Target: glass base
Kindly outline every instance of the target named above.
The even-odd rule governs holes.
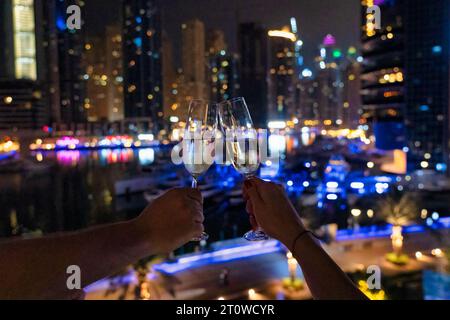
[[[244,238],[248,241],[261,241],[268,240],[269,238],[269,237],[264,231],[260,230],[251,230],[244,235]]]
[[[198,242],[206,240],[210,237],[209,236],[207,233],[203,232],[200,236],[196,237],[195,237],[190,241]]]

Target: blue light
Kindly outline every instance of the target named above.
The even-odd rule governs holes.
[[[327,194],[326,198],[329,200],[333,201],[338,199],[338,196],[335,194]]]
[[[138,37],[133,40],[134,44],[138,47],[142,47],[142,38]]]
[[[436,170],[439,171],[446,171],[447,169],[447,165],[444,163],[440,163],[436,164]]]
[[[308,186],[309,188],[310,183],[308,181],[304,181],[303,183],[303,187],[307,188]]]
[[[427,105],[421,105],[420,108],[420,110],[424,112],[429,111],[429,106]]]
[[[326,186],[328,187],[326,188],[335,189],[339,187],[339,186],[338,182],[332,181],[328,182],[327,182]]]
[[[431,217],[432,217],[433,220],[438,220],[439,218],[439,213],[435,212],[433,212]]]
[[[156,271],[162,271],[169,274],[173,274],[193,268],[208,265],[222,263],[251,257],[271,253],[277,252],[281,250],[281,246],[279,242],[275,240],[266,241],[247,245],[240,245],[222,249],[216,251],[200,254],[193,254],[188,256],[180,257],[177,261],[172,263],[166,262],[153,266]]]
[[[311,70],[307,68],[305,68],[302,72],[302,76],[306,78],[311,77],[312,77],[313,74]]]
[[[67,27],[65,22],[64,18],[60,17],[58,17],[56,21],[56,25],[59,30],[61,31],[65,31]]]
[[[364,183],[360,182],[352,182],[350,185],[351,188],[354,189],[360,189],[364,188]]]
[[[290,180],[288,181],[287,182],[287,186],[292,187],[293,186],[293,182],[294,181]]]
[[[432,47],[432,51],[434,54],[438,54],[442,53],[442,47],[439,45],[434,46]]]
[[[142,22],[142,18],[140,17],[136,17],[136,22],[137,24],[141,24]]]

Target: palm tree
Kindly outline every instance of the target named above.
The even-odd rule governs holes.
[[[401,193],[396,191],[383,200],[381,200],[378,206],[378,213],[389,223],[393,225],[391,237],[394,254],[394,259],[402,257],[403,240],[402,231],[404,226],[408,225],[415,221],[419,214],[417,195],[410,193]]]

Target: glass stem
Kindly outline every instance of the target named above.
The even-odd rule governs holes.
[[[195,189],[197,188],[197,177],[195,176],[193,176],[191,187]]]

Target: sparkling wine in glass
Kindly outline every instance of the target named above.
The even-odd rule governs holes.
[[[188,113],[183,139],[183,163],[186,169],[192,175],[192,188],[197,188],[197,183],[199,176],[206,172],[214,161],[214,152],[215,138],[217,126],[217,106],[206,101],[195,99],[190,102]],[[208,235],[204,232],[198,237],[192,241],[199,241],[208,239]]]
[[[256,175],[260,162],[258,146],[258,134],[254,126],[244,98],[239,97],[220,103],[219,107],[220,111],[219,113],[220,123],[225,135],[226,152],[227,158],[238,172],[248,179]],[[244,235],[244,238],[249,241],[259,241],[268,239],[266,233],[259,227],[255,230],[251,230]]]

